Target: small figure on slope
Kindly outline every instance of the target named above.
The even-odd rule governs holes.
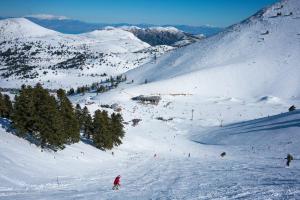
[[[289,108],[289,112],[295,111],[296,109],[295,105],[293,105]]]
[[[219,155],[222,157],[226,156],[226,152],[223,152]]]
[[[120,180],[121,176],[119,174],[115,179],[113,184],[114,184],[113,188],[111,189],[115,190],[119,190],[120,184]]]
[[[290,166],[290,162],[294,159],[292,155],[290,154],[289,153],[285,159],[287,159],[287,163],[286,164],[288,168]]]

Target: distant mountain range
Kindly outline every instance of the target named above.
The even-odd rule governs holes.
[[[24,17],[35,23],[46,28],[54,30],[60,32],[68,34],[77,34],[89,32],[96,30],[103,29],[108,26],[116,27],[125,26],[135,26],[141,28],[147,28],[160,26],[161,27],[174,27],[184,32],[195,35],[204,35],[207,37],[215,34],[223,30],[223,28],[204,25],[202,26],[176,25],[166,25],[144,24],[117,23],[112,24],[110,23],[89,23],[78,20],[61,17],[57,17],[53,16],[53,17],[48,16],[35,15],[31,16]],[[10,17],[0,17],[0,19],[5,19]]]

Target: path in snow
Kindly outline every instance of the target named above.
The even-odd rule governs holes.
[[[91,169],[86,175],[81,175],[86,169],[78,167],[78,174],[68,173],[63,177],[57,178],[50,170],[44,181],[37,181],[23,177],[11,177],[22,180],[24,184],[8,187],[0,182],[0,199],[23,199],[60,199],[64,200],[85,199],[300,199],[300,164],[298,160],[293,161],[290,168],[285,168],[285,162],[284,157],[289,149],[296,155],[300,153],[294,145],[277,143],[277,138],[272,135],[266,138],[271,145],[270,149],[263,141],[257,145],[250,143],[242,144],[247,140],[246,134],[241,134],[239,140],[241,145],[231,144],[232,138],[225,140],[217,134],[229,134],[233,132],[244,131],[248,128],[255,130],[259,127],[298,120],[299,111],[292,115],[283,115],[230,125],[222,127],[209,128],[209,125],[214,126],[219,124],[217,117],[222,116],[228,122],[239,121],[260,116],[260,112],[271,115],[286,110],[288,103],[281,104],[265,103],[256,103],[241,101],[233,101],[221,98],[202,99],[189,96],[172,98],[164,95],[162,103],[156,106],[138,104],[120,99],[118,103],[127,109],[123,111],[126,122],[135,117],[143,119],[137,127],[127,126],[123,145],[116,149],[114,158],[110,151],[88,159],[102,160],[98,163],[87,162],[86,166],[92,164]],[[111,103],[111,99],[107,99],[103,95],[100,99],[92,98],[87,94],[87,100],[96,102],[88,107],[92,110],[97,109],[99,104]],[[286,132],[297,145],[297,127],[290,127],[286,129],[280,129],[275,134],[282,135]],[[119,191],[112,191],[112,181],[118,174],[122,175],[121,182],[122,186]],[[159,116],[167,117],[176,117],[170,122],[162,122],[155,118]],[[190,120],[190,108],[196,109],[194,121]],[[76,169],[75,163],[63,166]],[[219,156],[224,150],[227,154],[224,159]],[[85,96],[81,96],[77,101],[84,103]],[[259,132],[249,135],[259,139]],[[86,154],[95,153],[89,149],[84,149]],[[80,152],[83,144],[76,146]],[[212,133],[212,137],[206,137],[207,133]],[[67,153],[63,159],[69,159]],[[152,157],[157,152],[157,158]],[[190,151],[191,157],[187,158]],[[78,164],[83,164],[79,159]],[[273,134],[273,130],[267,133]],[[3,138],[11,142],[9,138]],[[172,102],[167,107],[168,102]]]

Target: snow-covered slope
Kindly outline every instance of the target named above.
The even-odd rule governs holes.
[[[24,18],[12,18],[10,19],[1,20],[0,23],[0,33],[1,37],[0,38],[0,42],[7,41],[5,40],[10,40],[20,38],[35,37],[39,37],[54,36],[57,34],[56,32],[42,27],[31,22]]]
[[[300,143],[299,139],[300,117],[300,110],[297,111],[281,114],[276,115],[244,122],[235,123],[227,125],[221,128],[220,127],[208,130],[200,135],[196,133],[193,140],[204,144],[224,145],[245,147],[246,146],[252,146],[258,149],[262,150],[272,147],[273,154],[285,152],[290,152],[296,155],[300,154],[300,150],[297,148]],[[272,153],[268,151],[267,153]]]
[[[147,43],[143,42],[136,37],[131,33],[127,31],[122,30],[122,29],[111,28],[109,29],[101,30],[97,30],[89,33],[81,34],[81,36],[82,36],[96,40],[98,44],[92,44],[97,47],[101,47],[101,49],[107,52],[120,53],[134,52],[137,51],[150,47]]]
[[[147,105],[128,101],[128,95],[121,90],[97,96],[90,94],[73,96],[71,101],[84,105],[85,101],[94,102],[88,106],[90,111],[100,108],[100,104],[109,104],[117,102],[122,108],[122,114],[127,122],[126,129],[126,135],[121,146],[112,150],[114,155],[110,151],[102,152],[82,142],[68,147],[64,150],[56,153],[44,151],[13,135],[0,128],[0,171],[0,199],[7,199],[86,199],[90,200],[98,198],[103,199],[231,199],[239,198],[246,199],[298,199],[300,196],[298,184],[300,180],[299,172],[300,164],[298,160],[292,161],[290,169],[286,169],[284,157],[290,152],[297,160],[299,156],[299,110],[290,113],[274,116],[273,114],[285,111],[290,102],[249,101],[251,100],[216,98],[196,98],[190,95],[186,96],[166,95],[158,105]],[[118,192],[111,190],[113,178],[121,173],[121,188]],[[215,128],[209,126],[220,125],[220,118],[225,120],[224,124],[242,120],[246,121]],[[133,127],[130,121],[135,118],[143,119],[137,126]],[[270,117],[248,121],[262,115]],[[224,150],[227,154],[223,159],[219,156]],[[158,120],[158,117],[172,120],[166,121]],[[191,108],[195,111],[191,121]],[[5,121],[1,120],[1,124],[5,125]]]
[[[299,55],[300,49],[300,2],[297,0],[291,0],[287,1],[283,1],[263,10],[246,20],[229,28],[223,32],[215,36],[208,38],[184,48],[179,49],[164,56],[155,64],[149,64],[127,73],[129,77],[141,83],[146,79],[153,84],[144,87],[148,93],[165,93],[169,92],[201,94],[211,96],[211,95],[234,96],[260,96],[271,95],[289,98],[295,96],[299,97],[300,93],[300,59]]]
[[[88,33],[76,35],[64,34],[43,28],[24,18],[11,18],[13,19],[0,20],[0,68],[2,77],[0,83],[0,87],[16,87],[22,84],[34,84],[37,82],[42,82],[48,87],[55,88],[62,87],[66,88],[80,86],[97,81],[102,78],[105,79],[109,77],[100,76],[105,73],[107,76],[120,74],[150,61],[173,48],[168,46],[162,46],[152,47],[148,44],[140,40],[130,32],[115,28],[104,30],[95,31]],[[68,83],[64,80],[68,77]]]
[[[203,36],[201,37],[186,33],[174,27],[156,27],[142,28],[135,26],[122,26],[121,29],[126,30],[133,33],[133,34],[141,40],[144,41],[153,46],[158,45],[169,45],[177,47],[187,46],[185,45],[191,44],[204,38]]]

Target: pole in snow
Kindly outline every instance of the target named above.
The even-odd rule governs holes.
[[[191,120],[193,120],[193,117],[194,109],[192,109],[192,115]]]

